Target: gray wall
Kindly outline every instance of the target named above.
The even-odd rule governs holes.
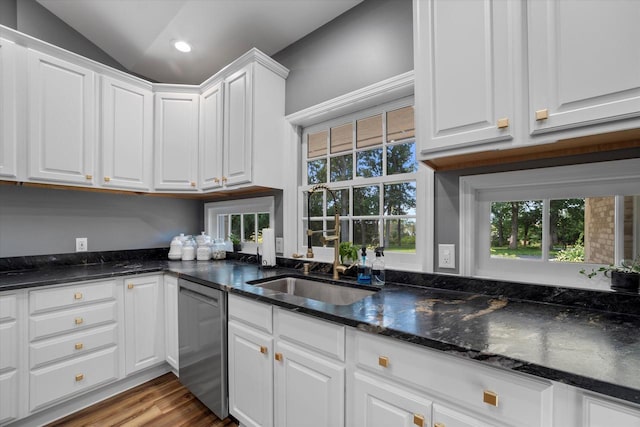
[[[10,28],[16,29],[17,23],[17,7],[16,0],[0,0],[0,25],[6,26]]]
[[[274,55],[274,59],[291,70],[286,83],[286,114],[290,114],[325,101],[408,71],[413,70],[413,43],[412,4],[411,0],[366,0],[322,27]]]
[[[94,44],[34,0],[0,0],[0,24],[42,40],[120,70],[127,71],[122,65]]]
[[[172,237],[182,232],[186,234],[199,234],[203,225],[203,205],[201,201],[150,196],[112,194],[92,192],[0,185],[0,257],[54,254],[75,252],[75,237],[88,237],[88,248],[90,252],[163,247],[168,247]]]
[[[438,244],[447,244],[452,243],[456,244],[456,266],[459,266],[459,246],[460,242],[459,229],[459,178],[463,176],[510,171],[579,164],[640,157],[640,149],[629,149],[602,153],[597,153],[515,163],[511,164],[436,173],[435,177],[435,205],[434,220],[435,224],[434,237],[434,261],[435,271],[450,273],[457,273],[459,269],[437,269],[437,252]]]

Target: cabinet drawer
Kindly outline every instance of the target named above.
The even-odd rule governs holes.
[[[328,356],[339,360],[344,361],[345,357],[345,327],[341,325],[336,324],[306,316],[292,313],[284,310],[276,309],[274,319],[275,327],[279,338],[284,339],[320,352]]]
[[[18,361],[17,358],[18,350],[16,346],[18,342],[17,324],[15,321],[10,323],[0,324],[0,373],[8,369],[16,369]]]
[[[108,281],[89,283],[81,282],[76,284],[68,285],[61,287],[31,291],[29,294],[29,306],[30,314],[32,314],[80,305],[91,302],[96,302],[106,300],[114,300],[116,293],[116,282],[112,280]]]
[[[111,347],[80,358],[75,358],[65,362],[36,370],[30,371],[30,410],[35,410],[61,399],[84,391],[106,382],[117,379],[117,347]]]
[[[100,304],[87,306],[51,313],[34,316],[31,316],[29,320],[29,337],[31,341],[57,334],[79,330],[83,330],[95,326],[116,321],[117,317],[116,302],[107,302]]]
[[[230,294],[228,298],[228,307],[229,319],[236,320],[272,334],[273,329],[272,322],[272,305],[258,302],[245,298]]]
[[[9,294],[0,296],[0,323],[16,320],[17,314],[17,296],[14,294]]]
[[[39,341],[30,345],[30,368],[33,369],[49,363],[68,357],[81,355],[108,346],[117,344],[117,329],[116,324],[111,324],[103,327],[94,328],[81,332],[74,333],[58,337],[43,341]]]
[[[484,366],[480,363],[438,353],[434,351],[387,338],[354,331],[355,343],[355,359],[359,367],[374,371],[379,375],[405,383],[409,383],[427,391],[435,400],[439,397],[456,402],[461,406],[480,414],[497,419],[506,424],[536,427],[551,425],[552,409],[552,386],[550,382],[526,377],[522,375]],[[497,407],[484,402],[486,391],[497,395]],[[487,399],[491,401],[491,395],[487,395]]]

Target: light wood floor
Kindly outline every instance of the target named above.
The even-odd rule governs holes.
[[[185,388],[181,385],[173,373],[169,373],[101,402],[66,417],[48,425],[47,427],[112,426],[131,426],[174,427],[183,426],[238,427],[231,419],[220,420]]]

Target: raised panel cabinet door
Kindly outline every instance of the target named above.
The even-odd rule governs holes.
[[[207,190],[222,187],[223,165],[223,111],[224,107],[223,100],[223,87],[222,83],[218,83],[203,93],[200,98],[201,107],[200,116],[200,151],[199,155],[200,163],[200,189]]]
[[[101,154],[102,176],[98,178],[101,185],[105,187],[138,190],[150,190],[152,178],[153,152],[153,98],[150,90],[108,77],[102,76],[102,150]]]
[[[159,190],[188,191],[197,191],[198,167],[198,124],[199,94],[169,93],[155,93],[155,188]]]
[[[16,105],[16,67],[15,50],[16,48],[14,43],[0,38],[0,176],[4,179],[13,179],[17,178],[17,162]]]
[[[415,393],[390,384],[374,377],[356,371],[354,374],[353,393],[348,396],[353,398],[348,409],[350,411],[348,425],[355,427],[386,427],[390,426],[403,427],[430,427],[431,413],[431,401],[426,398]]]
[[[450,408],[437,404],[433,404],[433,426],[460,427],[492,427],[492,424],[488,424],[485,422]]]
[[[229,412],[240,421],[243,426],[256,427],[273,427],[273,406],[274,398],[273,375],[273,338],[268,335],[234,321],[229,323],[228,332],[228,355],[229,401]]]
[[[585,427],[608,427],[613,426],[640,427],[640,410],[637,405],[633,406],[598,398],[585,394],[583,397],[583,415],[584,419],[582,425]]]
[[[18,302],[16,294],[0,295],[0,424],[7,423],[18,418],[20,414],[18,374],[19,337],[18,334]]]
[[[33,50],[28,50],[28,178],[36,180],[75,184],[94,185],[93,168],[95,138],[94,130],[95,122],[95,98],[94,73],[82,67]]]
[[[165,344],[166,360],[176,372],[179,368],[179,340],[178,333],[179,329],[178,324],[178,282],[176,277],[168,275],[164,277],[165,301]]]
[[[162,278],[156,276],[124,279],[125,343],[125,369],[127,375],[144,368],[160,363],[165,360],[164,349],[165,345],[164,340],[164,293],[162,287]]]
[[[528,26],[529,78],[529,124],[531,133],[535,134],[640,116],[640,25],[640,2],[634,0],[606,1],[584,1],[527,0]]]
[[[232,185],[251,182],[252,176],[252,165],[253,155],[252,151],[253,135],[253,112],[252,75],[253,65],[252,63],[224,80],[224,91],[225,95],[224,110],[225,117],[223,154],[224,158],[223,167],[223,184]]]
[[[345,425],[345,368],[338,363],[333,362],[296,347],[283,342],[276,342],[276,357],[274,370],[275,382],[274,392],[275,404],[275,425],[279,427],[340,427]]]
[[[509,44],[512,28],[509,21],[513,3],[499,0],[462,0],[456,1],[438,0],[414,1],[416,15],[416,116],[421,152],[426,153],[509,139],[513,137],[514,102],[513,97],[514,75]]]

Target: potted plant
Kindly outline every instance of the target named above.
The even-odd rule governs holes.
[[[614,265],[604,266],[597,269],[593,269],[589,272],[587,272],[583,269],[579,272],[590,278],[594,277],[600,272],[611,279],[611,288],[615,290],[620,290],[630,292],[637,292],[640,286],[640,255],[634,259],[621,260],[620,265]]]
[[[358,248],[348,241],[344,242],[341,242],[339,248],[340,260],[341,264],[346,265],[351,264],[358,259]]]
[[[239,252],[241,249],[241,242],[240,237],[234,234],[230,234],[229,236],[229,240],[232,242],[233,246],[233,251],[235,252]]]

